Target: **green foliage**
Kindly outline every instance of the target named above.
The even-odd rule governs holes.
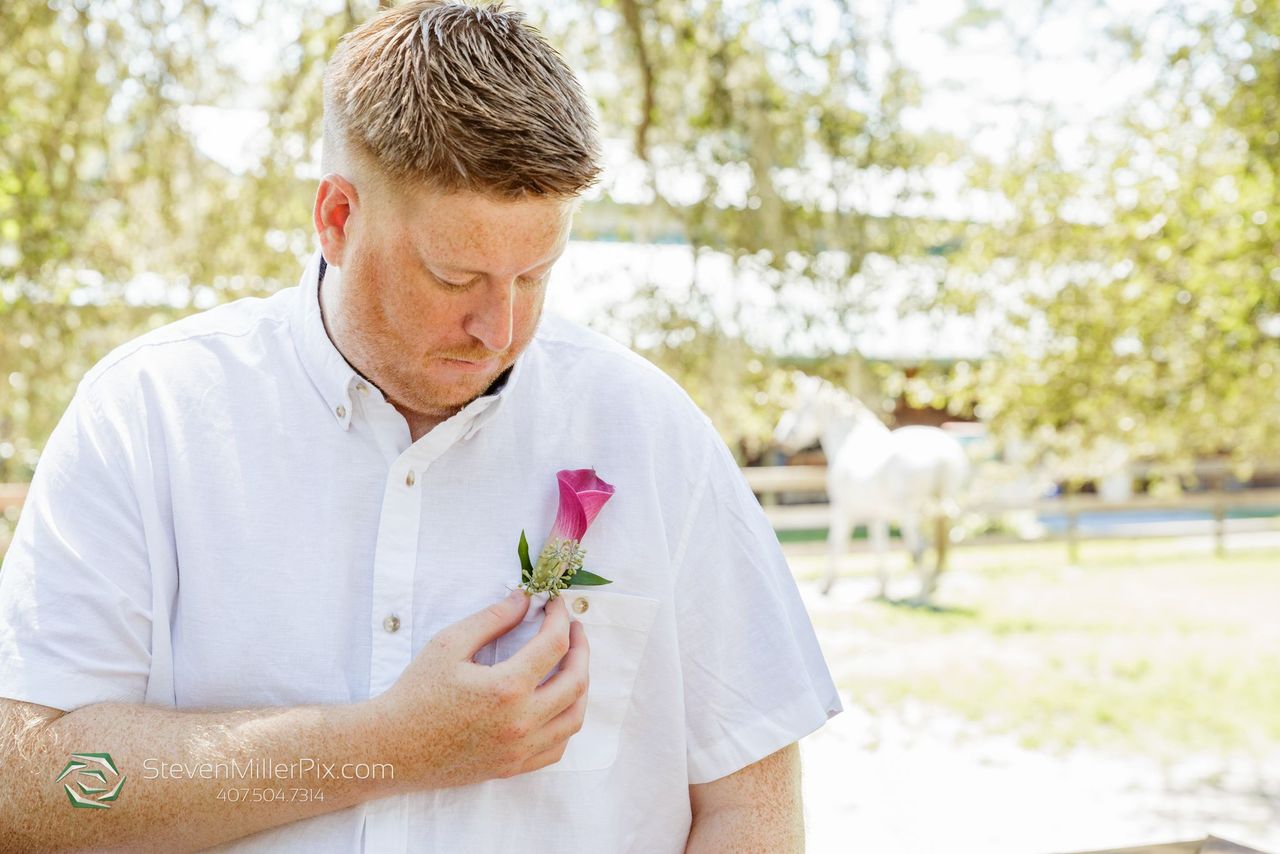
[[[137,312],[116,307],[78,310],[79,327],[65,306],[85,270],[102,279],[114,307],[122,298],[115,285],[152,272],[186,290],[207,289],[202,305],[290,285],[313,240],[308,219],[315,184],[298,170],[321,133],[322,67],[341,36],[377,9],[373,0],[353,0],[327,16],[300,2],[275,2],[251,19],[210,0],[88,5],[56,0],[50,5],[20,4],[0,22],[0,147],[0,282],[4,283],[5,360],[0,367],[1,436],[13,447],[0,462],[0,479],[26,479],[43,441],[86,366],[157,319],[173,319],[191,305]],[[830,21],[770,0],[738,5],[620,0],[599,6],[532,4],[527,9],[597,92],[606,139],[630,138],[647,169],[655,200],[645,207],[604,197],[581,217],[586,234],[611,221],[635,240],[677,237],[739,257],[751,254],[825,285],[832,312],[852,312],[858,298],[845,284],[870,251],[893,255],[931,241],[926,228],[868,214],[852,202],[852,180],[862,168],[908,169],[947,153],[945,141],[913,137],[901,130],[900,113],[919,98],[919,86],[900,64],[874,80],[866,62],[872,26],[843,4],[834,4]],[[767,356],[741,358],[743,346],[705,323],[708,294],[697,287],[688,303],[675,305],[653,296],[652,321],[634,332],[665,342],[651,355],[682,380],[742,456],[760,451],[776,413],[776,381],[768,379]],[[264,107],[270,120],[263,157],[245,174],[232,174],[200,153],[186,106],[239,106],[248,92]],[[276,78],[249,90],[226,48],[243,33],[272,25],[296,28],[297,36],[281,55]],[[669,347],[671,331],[683,333],[702,324],[697,341]],[[840,264],[814,267],[814,248],[834,250]],[[780,19],[781,28],[759,28],[764,18]]]
[[[0,367],[0,472],[0,483],[29,482],[45,440],[64,411],[84,373],[118,344],[177,318],[182,312],[169,308],[130,307],[119,302],[106,305],[77,307],[63,302],[36,301],[26,297],[0,303]]]
[[[234,177],[199,153],[182,109],[188,104],[216,104],[236,93],[236,75],[216,48],[244,25],[213,2],[93,4],[52,1],[7,4],[0,25],[0,481],[28,480],[37,454],[85,370],[118,344],[189,311],[190,288],[202,285],[216,301],[270,289],[264,275],[280,270],[296,276],[296,258],[272,266],[261,220],[253,220],[254,209],[240,203],[253,181]],[[188,291],[180,306],[132,307],[124,302],[122,285],[145,271]],[[85,287],[99,287],[101,305],[85,305]]]
[[[521,567],[521,584],[527,584],[532,581],[533,567],[529,554],[527,539],[524,531],[522,529],[517,551]]]
[[[645,170],[647,188],[662,225],[674,222],[695,254],[710,249],[730,255],[738,270],[764,263],[780,273],[770,281],[792,328],[802,332],[817,323],[853,327],[877,281],[871,276],[850,284],[869,256],[912,257],[945,242],[954,229],[945,223],[886,215],[867,206],[868,187],[892,175],[907,179],[960,155],[958,142],[940,135],[907,131],[902,114],[921,101],[921,85],[913,73],[896,58],[886,22],[872,20],[844,1],[798,5],[769,0],[686,2],[682,0],[608,0],[592,17],[590,30],[578,29],[579,20],[543,5],[543,27],[565,46],[571,62],[585,69],[601,109],[606,137],[626,135]],[[652,290],[638,299],[650,309],[631,322],[634,345],[675,377],[710,416],[740,460],[758,457],[779,414],[786,383],[775,372],[776,357],[758,351],[713,320],[712,295],[722,283],[697,281],[686,299],[675,303]],[[821,295],[814,303],[786,299],[786,288],[801,281]],[[930,198],[927,182],[918,181],[902,197]],[[642,242],[656,237],[639,227],[629,236]],[[872,68],[876,51],[889,60],[885,68]]]
[[[961,305],[994,300],[1009,304],[1010,328],[997,348],[999,357],[952,381],[946,392],[993,420],[999,431],[1033,438],[1069,456],[1102,440],[1122,442],[1136,454],[1184,470],[1196,456],[1231,455],[1245,475],[1255,463],[1280,454],[1280,209],[1280,139],[1274,118],[1280,113],[1280,42],[1276,36],[1280,2],[1241,2],[1233,12],[1196,20],[1178,6],[1160,10],[1186,39],[1154,59],[1165,66],[1154,88],[1111,127],[1095,127],[1082,148],[1069,146],[1062,119],[1051,119],[1011,165],[974,170],[973,184],[999,187],[1014,211],[1009,221],[972,235],[953,266],[947,298]],[[1002,270],[1003,289],[974,287],[976,271]],[[1134,49],[1148,57],[1154,48],[1135,36]]]
[[[1026,138],[1013,163],[992,165],[947,136],[905,130],[904,117],[925,95],[921,82],[894,52],[889,26],[843,1],[798,5],[769,0],[621,0],[569,5],[533,0],[526,10],[581,73],[600,107],[605,138],[628,140],[644,171],[650,202],[605,195],[582,211],[579,234],[688,242],[694,252],[721,250],[739,265],[770,265],[788,324],[799,332],[820,321],[854,329],[878,283],[865,262],[870,257],[937,262],[946,272],[943,302],[967,312],[998,301],[1012,321],[991,362],[922,371],[881,370],[888,393],[996,420],[996,427],[1069,453],[1100,437],[1124,441],[1140,454],[1173,462],[1222,451],[1244,463],[1280,453],[1280,269],[1277,265],[1280,65],[1276,0],[1242,0],[1230,14],[1195,19],[1174,3],[1157,14],[1183,16],[1181,43],[1152,47],[1139,27],[1115,33],[1138,56],[1166,53],[1158,87],[1112,128],[1097,127],[1084,148],[1068,150],[1057,122]],[[155,325],[204,305],[291,285],[314,240],[309,219],[315,181],[299,169],[321,135],[321,72],[339,37],[378,8],[374,0],[350,0],[330,16],[296,0],[261,5],[255,19],[215,1],[113,3],[11,3],[0,22],[0,480],[23,480],[82,372],[112,347]],[[787,385],[781,361],[714,323],[710,283],[697,282],[686,300],[647,290],[631,343],[687,387],[743,461],[763,453]],[[972,163],[971,185],[1007,198],[1013,216],[996,224],[943,222],[868,208],[868,185],[901,179],[900,201],[929,199],[927,168]],[[245,174],[233,174],[201,153],[188,108],[199,105],[242,106],[247,95],[270,117],[262,157]],[[247,84],[227,45],[263,26],[296,31],[268,81]],[[127,308],[119,285],[151,272],[187,294],[171,307]],[[992,9],[972,3],[951,34],[999,21]],[[801,278],[819,289],[819,303],[786,299],[785,288]],[[75,289],[101,283],[105,304],[85,307]],[[835,353],[825,372],[846,373],[857,360]]]
[[[612,583],[612,581],[584,569],[579,569],[572,577],[571,586],[599,586]]]
[[[633,341],[634,348],[679,383],[713,421],[740,464],[759,463],[761,455],[769,448],[773,428],[782,413],[788,390],[788,372],[776,356],[753,349],[739,338],[727,336],[720,330],[691,321],[669,311],[664,318],[658,320],[663,333],[656,343],[646,346]]]

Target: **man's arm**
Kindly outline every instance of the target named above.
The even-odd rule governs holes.
[[[314,706],[214,712],[179,711],[153,706],[103,703],[65,713],[49,707],[0,699],[0,754],[5,759],[0,790],[0,825],[8,831],[0,841],[0,852],[99,849],[195,850],[282,824],[350,806],[370,798],[394,794],[404,780],[374,779],[325,779],[321,770],[327,762],[337,769],[347,762],[393,762],[365,705]],[[118,798],[106,809],[74,809],[62,786],[76,783],[76,775],[54,782],[74,753],[107,752],[125,779]],[[198,776],[201,763],[236,763],[242,770],[269,757],[274,762],[315,758],[316,768],[289,779],[228,779],[226,770],[220,779],[160,777],[160,762],[186,767]],[[219,799],[219,792],[240,787],[286,790],[285,800]],[[289,799],[289,790],[296,787],[323,791],[323,800]]]
[[[804,820],[802,802],[800,756],[797,742],[725,777],[707,783],[689,785],[692,813],[692,825],[685,854],[728,851],[767,854],[802,853],[804,849]]]
[[[479,649],[520,622],[528,608],[528,598],[522,592],[443,629],[427,643],[388,692],[358,703],[216,711],[177,710],[151,705],[100,703],[68,711],[0,698],[0,852],[139,849],[166,851],[196,850],[372,799],[410,791],[460,785],[533,771],[560,760],[570,736],[580,730],[586,707],[588,648],[582,625],[570,622],[562,599],[551,601],[538,634],[510,659],[490,668],[470,661]],[[74,753],[108,753],[126,781],[108,809],[74,809],[58,777]],[[233,761],[240,770],[265,761],[300,764],[288,779],[227,779]],[[247,788],[284,790],[284,799],[218,798],[220,790]],[[321,789],[325,800],[301,799],[292,789]],[[562,669],[541,685],[539,681],[562,658]],[[221,772],[198,770],[203,763],[226,765]],[[350,768],[343,777],[343,764],[368,763],[369,770]],[[159,762],[169,765],[170,776],[161,776]]]

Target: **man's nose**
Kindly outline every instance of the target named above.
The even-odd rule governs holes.
[[[515,298],[515,280],[505,283],[495,283],[483,290],[482,301],[471,313],[466,331],[485,345],[488,350],[495,353],[504,351],[511,345],[513,334],[513,314]]]

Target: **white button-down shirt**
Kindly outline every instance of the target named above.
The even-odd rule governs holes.
[[[520,580],[516,546],[522,528],[536,552],[556,516],[558,469],[592,467],[617,490],[585,536],[586,566],[613,584],[568,591],[569,614],[583,623],[592,648],[586,721],[556,765],[512,778],[380,799],[246,837],[216,850],[268,852],[683,852],[691,820],[687,786],[723,777],[810,733],[843,708],[773,530],[711,423],[676,384],[645,360],[604,336],[548,313],[528,348],[489,391],[413,443],[404,417],[344,359],[325,333],[318,298],[320,255],[315,253],[296,288],[226,304],[158,329],[117,348],[87,373],[45,448],[0,574],[0,695],[66,710],[107,701],[208,708],[353,702],[387,690],[434,633],[505,595]],[[476,656],[481,664],[507,658],[537,630],[537,614]]]

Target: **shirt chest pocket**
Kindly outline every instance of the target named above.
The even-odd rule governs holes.
[[[599,770],[611,766],[616,759],[621,729],[631,702],[636,679],[660,603],[657,598],[588,589],[571,589],[561,594],[571,619],[581,622],[586,630],[589,652],[589,682],[586,712],[581,730],[569,738],[563,757],[558,762],[532,773]],[[525,621],[495,642],[495,661],[504,661],[525,645],[536,633],[542,622],[541,609],[530,611]]]

